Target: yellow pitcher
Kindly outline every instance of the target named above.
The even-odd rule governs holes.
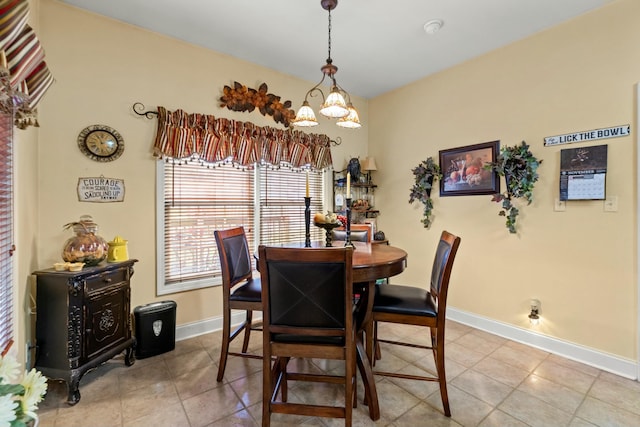
[[[108,242],[108,253],[107,262],[118,262],[125,261],[129,259],[127,245],[128,241],[123,239],[121,236],[116,236],[113,240]]]

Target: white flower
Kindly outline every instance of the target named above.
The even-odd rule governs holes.
[[[42,401],[44,395],[47,389],[46,377],[45,379],[40,372],[35,369],[31,369],[32,370],[26,373],[21,384],[25,389],[25,393],[22,399],[22,408],[24,413],[36,419],[35,411],[38,409],[38,403]]]
[[[13,357],[7,356],[0,356],[0,384],[8,384],[12,382],[18,375],[20,371],[20,366],[18,362]]]
[[[10,427],[12,421],[16,420],[16,413],[15,411],[18,406],[18,402],[13,400],[13,396],[9,393],[8,395],[0,396],[0,427]]]

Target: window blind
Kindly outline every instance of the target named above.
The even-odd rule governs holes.
[[[287,169],[275,169],[261,168],[259,173],[260,181],[260,243],[267,245],[300,242],[304,243],[305,237],[304,197],[306,192],[306,172],[298,172]],[[322,212],[323,206],[323,174],[310,172],[308,176],[309,182],[309,194],[311,198],[311,221],[313,221],[313,213]],[[324,240],[323,231],[311,223],[310,232],[312,241],[319,241]]]
[[[166,163],[164,185],[164,239],[165,260],[164,264],[165,284],[215,277],[220,276],[219,258],[215,241],[214,230],[245,226],[249,247],[253,247],[254,238],[253,233],[254,213],[253,203],[254,185],[253,173],[235,168],[231,165],[209,168],[194,163],[180,164]]]
[[[162,189],[162,205],[163,212],[159,213],[159,231],[164,242],[163,250],[164,262],[159,267],[158,276],[165,276],[158,286],[159,295],[186,289],[194,289],[219,283],[221,272],[214,230],[244,226],[249,246],[254,249],[259,244],[303,243],[305,239],[304,201],[307,173],[285,169],[270,169],[259,165],[253,172],[226,165],[209,168],[196,163],[176,163],[166,162],[161,165],[163,177],[159,184]],[[323,211],[324,175],[320,172],[310,172],[308,176],[311,201],[311,215]],[[310,224],[311,241],[324,241],[324,231]],[[257,226],[261,234],[256,235]]]
[[[13,231],[13,178],[12,139],[13,123],[12,114],[0,113],[0,350],[4,349],[13,336],[13,279],[12,256],[15,249]]]

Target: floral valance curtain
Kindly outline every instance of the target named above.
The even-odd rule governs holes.
[[[158,127],[154,145],[154,155],[161,157],[167,157],[178,160],[195,158],[207,163],[218,163],[228,161],[241,166],[250,167],[258,161],[275,166],[286,166],[297,169],[309,164],[313,170],[320,170],[330,167],[332,163],[330,148],[330,140],[328,136],[274,128],[266,126],[262,127],[249,122],[243,122],[201,114],[188,114],[182,110],[170,111],[158,106]]]
[[[44,60],[44,51],[34,31],[27,23],[29,11],[28,0],[0,0],[0,109],[7,113],[15,113],[15,125],[22,129],[31,126],[38,126],[36,108],[44,94],[54,81],[53,77]]]

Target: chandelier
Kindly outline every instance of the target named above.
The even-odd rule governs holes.
[[[323,101],[319,111],[325,117],[338,119],[336,125],[347,128],[360,128],[361,126],[357,110],[353,106],[350,99],[350,95],[336,83],[335,75],[338,69],[332,62],[331,53],[331,11],[337,7],[338,0],[321,0],[320,2],[323,9],[328,10],[328,57],[325,65],[321,67],[323,75],[319,83],[317,84],[306,93],[304,102],[298,111],[295,118],[292,122],[293,126],[308,127],[319,125],[315,115],[309,104],[308,99],[310,97],[316,96],[316,92],[319,93]],[[331,81],[331,90],[326,99],[320,87],[320,86],[328,76]]]

